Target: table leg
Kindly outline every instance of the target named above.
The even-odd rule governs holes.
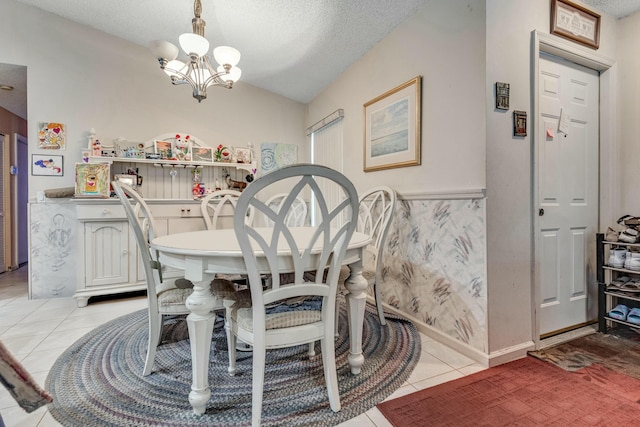
[[[192,363],[192,383],[189,401],[196,414],[203,414],[206,409],[211,393],[208,381],[210,350],[215,314],[212,310],[216,305],[216,298],[210,293],[210,285],[213,275],[203,274],[203,281],[194,281],[194,292],[187,298],[186,306],[191,312],[187,317],[188,330],[190,342]]]
[[[349,277],[345,282],[345,286],[348,292],[345,296],[348,315],[350,344],[350,352],[348,359],[351,369],[352,374],[356,375],[360,373],[364,361],[364,357],[362,353],[362,340],[364,316],[366,301],[366,292],[368,285],[367,281],[362,275],[362,261],[360,260],[349,265],[351,273]]]

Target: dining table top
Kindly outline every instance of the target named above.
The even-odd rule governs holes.
[[[183,255],[221,256],[230,257],[242,257],[242,251],[239,245],[234,229],[220,229],[216,230],[206,230],[176,233],[154,238],[151,243],[151,247],[162,252]],[[290,230],[298,246],[306,249],[317,229],[316,227],[291,227]],[[370,243],[371,237],[364,233],[354,232],[349,242],[348,249],[355,249],[363,247]],[[254,228],[263,238],[269,238],[275,230],[271,227]],[[290,249],[285,239],[281,239],[279,243],[283,247],[277,251],[282,254],[290,253]],[[321,238],[314,245],[320,253],[323,243]],[[255,255],[261,255],[262,251],[255,242],[251,243],[255,245]]]

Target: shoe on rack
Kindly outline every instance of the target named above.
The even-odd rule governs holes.
[[[608,313],[611,318],[624,321],[627,319],[627,315],[629,310],[627,306],[620,304],[619,304]]]
[[[625,242],[628,243],[636,243],[640,234],[637,230],[631,228],[627,228],[619,234],[619,241]]]
[[[610,250],[610,254],[608,262],[608,266],[616,268],[623,268],[625,265],[625,261],[627,252],[626,249],[620,248],[615,248]]]
[[[636,271],[640,271],[640,253],[636,252],[627,252],[625,262],[625,269]]]

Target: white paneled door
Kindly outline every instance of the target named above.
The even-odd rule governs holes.
[[[537,265],[540,302],[538,318],[540,335],[546,335],[580,326],[596,316],[595,281],[595,236],[598,218],[599,146],[599,77],[598,72],[559,58],[542,53],[539,62],[539,115],[537,119],[536,146],[538,163],[535,169],[536,176],[538,209],[537,250]]]

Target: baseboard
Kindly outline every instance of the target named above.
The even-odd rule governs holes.
[[[488,358],[486,354],[481,351],[455,339],[445,334],[429,325],[410,315],[386,304],[383,304],[385,311],[391,312],[412,321],[420,332],[460,353],[485,367],[488,367]],[[375,305],[375,301],[372,296],[368,296],[368,300]]]
[[[504,348],[494,352],[491,352],[488,356],[488,367],[496,366],[515,360],[520,359],[527,356],[528,351],[531,351],[535,349],[535,345],[533,341],[529,341],[521,343],[515,346]]]
[[[418,330],[433,339],[451,348],[485,367],[492,367],[525,357],[527,352],[535,349],[535,343],[531,341],[524,342],[515,346],[502,349],[488,354],[466,344],[451,337],[410,315],[386,304],[383,304],[385,310],[406,318],[412,321],[416,326]],[[368,296],[368,300],[375,305],[375,301],[372,296]]]

